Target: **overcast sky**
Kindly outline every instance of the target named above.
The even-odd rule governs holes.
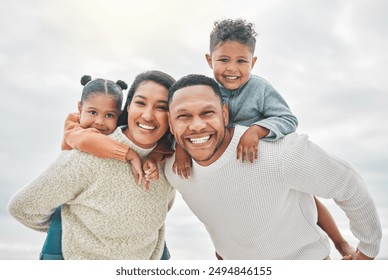
[[[75,111],[81,92],[80,77],[85,74],[115,80],[121,79],[130,84],[138,73],[152,69],[164,71],[177,78],[190,73],[212,74],[205,60],[205,54],[208,50],[208,39],[214,21],[226,18],[243,18],[254,23],[258,34],[256,52],[258,59],[253,73],[264,77],[282,94],[299,120],[298,132],[308,134],[312,140],[331,152],[352,162],[360,171],[368,184],[377,204],[385,232],[387,228],[388,202],[388,128],[387,121],[388,83],[388,2],[383,0],[304,1],[300,0],[247,1],[221,0],[210,1],[154,0],[64,1],[50,0],[22,1],[17,0],[0,2],[0,82],[1,88],[0,117],[0,259],[37,259],[45,234],[35,232],[23,226],[10,217],[6,207],[11,195],[29,181],[36,177],[59,155],[64,119],[69,112]],[[168,240],[174,259],[213,258],[213,248],[202,227],[193,217],[179,198],[168,220]],[[336,220],[346,233],[346,221],[336,215]],[[382,247],[382,255],[388,256],[387,244]]]

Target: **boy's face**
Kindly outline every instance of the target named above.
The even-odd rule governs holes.
[[[222,104],[220,98],[216,95],[211,87],[204,85],[197,85],[182,88],[176,91],[169,106],[169,119],[170,129],[175,138],[177,143],[184,150],[198,163],[204,166],[208,165],[213,162],[222,154],[225,147],[222,145],[224,142],[226,126],[228,122],[228,111],[226,106]]]
[[[253,55],[248,46],[247,46],[236,41],[226,41],[217,45],[212,54],[206,54],[207,61],[211,69],[213,69],[214,78],[227,89],[234,90],[245,84],[250,77],[251,71],[254,66],[257,59]]]
[[[80,118],[80,124],[82,128],[94,128],[98,130],[105,135],[111,134],[116,128],[119,114],[116,101],[113,97],[107,94],[97,93],[98,94],[93,94],[83,101],[83,105],[79,102],[78,106]]]

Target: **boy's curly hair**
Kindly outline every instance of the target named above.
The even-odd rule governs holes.
[[[254,24],[242,19],[238,19],[234,20],[230,19],[226,19],[224,20],[214,22],[214,26],[212,31],[210,35],[210,52],[213,52],[217,45],[221,44],[227,41],[236,41],[240,43],[248,46],[253,54],[255,50],[256,38],[257,34],[254,29]]]

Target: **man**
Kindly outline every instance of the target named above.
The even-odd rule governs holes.
[[[367,190],[364,182],[356,170],[348,163],[327,153],[319,147],[308,140],[307,136],[293,133],[275,142],[259,142],[259,159],[252,163],[236,161],[236,148],[241,136],[247,128],[240,126],[228,128],[228,108],[222,103],[218,84],[210,78],[199,75],[189,75],[176,82],[170,90],[169,97],[169,117],[170,129],[179,145],[193,158],[192,174],[188,180],[173,173],[172,166],[174,158],[167,160],[165,170],[166,176],[170,182],[180,193],[193,212],[205,226],[212,240],[219,258],[228,259],[328,259],[330,252],[330,245],[327,235],[317,224],[317,215],[313,195],[326,198],[332,198],[345,212],[350,221],[350,229],[359,241],[354,259],[374,259],[379,251],[382,233],[381,226],[374,203]]]

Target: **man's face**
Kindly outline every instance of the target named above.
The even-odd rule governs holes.
[[[250,77],[252,68],[253,68],[257,59],[252,53],[248,46],[235,41],[227,41],[215,47],[211,55],[207,53],[206,58],[211,69],[213,69],[213,74],[215,79],[226,88],[230,90],[234,90],[240,87],[246,83]]]
[[[172,101],[169,106],[169,119],[170,129],[178,144],[198,163],[202,165],[208,165],[216,160],[222,153],[219,149],[224,140],[226,127],[228,120],[228,111],[226,106],[221,103],[220,98],[216,95],[211,87],[203,85],[196,85],[179,89],[174,94]]]

